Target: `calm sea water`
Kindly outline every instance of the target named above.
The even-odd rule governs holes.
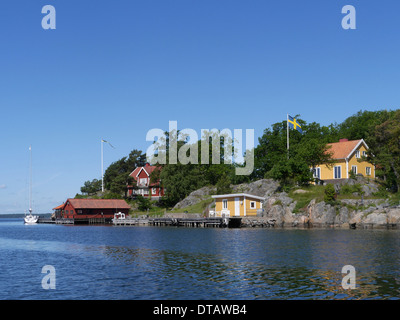
[[[36,225],[26,227],[21,219],[0,219],[0,299],[176,299],[180,300],[191,299],[394,299],[400,298],[400,232],[395,230],[297,230],[140,227]],[[341,271],[344,265],[353,265],[356,270],[356,290],[343,290],[341,284],[343,275]],[[44,265],[52,265],[56,272],[56,289],[46,289],[42,288],[42,279],[46,276],[41,272]]]

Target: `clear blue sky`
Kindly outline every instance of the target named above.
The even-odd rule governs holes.
[[[155,127],[168,130],[168,120],[178,120],[178,129],[191,128],[199,132],[203,128],[255,129],[255,144],[264,129],[286,118],[286,114],[299,114],[307,122],[315,121],[325,125],[343,120],[361,110],[398,109],[399,103],[400,2],[393,0],[374,1],[362,0],[331,1],[311,0],[270,1],[264,0],[157,0],[139,1],[13,0],[2,3],[0,14],[0,133],[0,213],[22,213],[28,208],[29,144],[33,150],[33,210],[38,213],[51,212],[52,208],[78,193],[84,181],[100,177],[100,138],[112,142],[116,149],[104,145],[104,167],[137,149],[145,151],[151,144],[145,140],[147,131]],[[345,30],[341,28],[342,7],[348,4],[354,5],[357,11],[357,30]],[[41,9],[48,3],[56,8],[56,30],[43,30]]]

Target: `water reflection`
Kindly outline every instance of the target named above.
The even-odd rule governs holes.
[[[400,231],[338,230],[291,230],[241,229],[131,228],[79,228],[37,227],[18,235],[15,231],[24,228],[11,226],[0,230],[1,267],[5,272],[0,277],[0,287],[12,297],[47,298],[48,292],[37,291],[42,276],[39,271],[44,264],[55,264],[57,271],[57,299],[237,299],[394,299],[400,296],[400,273],[398,267],[400,259]],[[356,290],[344,290],[341,286],[343,276],[341,272],[343,266],[349,264],[356,268]],[[23,272],[32,273],[32,285],[29,289],[26,284],[26,277],[20,277]],[[8,282],[9,277],[22,280],[17,286]]]

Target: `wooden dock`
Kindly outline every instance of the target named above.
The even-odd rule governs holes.
[[[118,226],[134,226],[145,225],[149,225],[149,219],[135,218],[128,218],[124,219],[113,219],[112,221],[113,225]]]
[[[74,224],[74,219],[70,219],[62,218],[60,219],[56,219],[55,222],[57,224],[65,224],[69,225]]]
[[[157,218],[149,220],[149,224],[153,226],[174,226],[181,227],[179,226],[190,227],[228,227],[228,220],[221,218]]]
[[[222,218],[218,217],[198,218],[193,217],[177,218],[170,217],[158,218],[133,218],[129,217],[124,219],[112,219],[112,221],[107,221],[104,219],[95,218],[91,219],[73,219],[59,218],[54,220],[47,218],[40,218],[38,223],[57,224],[67,225],[86,224],[92,225],[95,224],[112,224],[115,226],[163,226],[186,227],[193,227],[197,228],[201,227],[206,228],[206,227],[223,228],[227,227],[232,228],[240,227],[241,219],[239,218]]]
[[[48,218],[39,218],[38,223],[49,224],[73,225],[78,224],[89,224],[87,225],[99,224],[103,225],[104,224],[109,224],[111,223],[110,219],[100,218],[91,218],[83,219],[63,218],[50,219]]]
[[[56,221],[50,218],[40,218],[39,216],[38,223],[49,224],[55,224],[56,222]]]

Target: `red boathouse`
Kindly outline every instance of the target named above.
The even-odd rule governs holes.
[[[115,213],[121,212],[127,215],[129,213],[130,207],[125,200],[117,199],[76,199],[70,198],[61,206],[56,207],[56,219],[73,219],[75,223],[82,223],[111,222]]]

